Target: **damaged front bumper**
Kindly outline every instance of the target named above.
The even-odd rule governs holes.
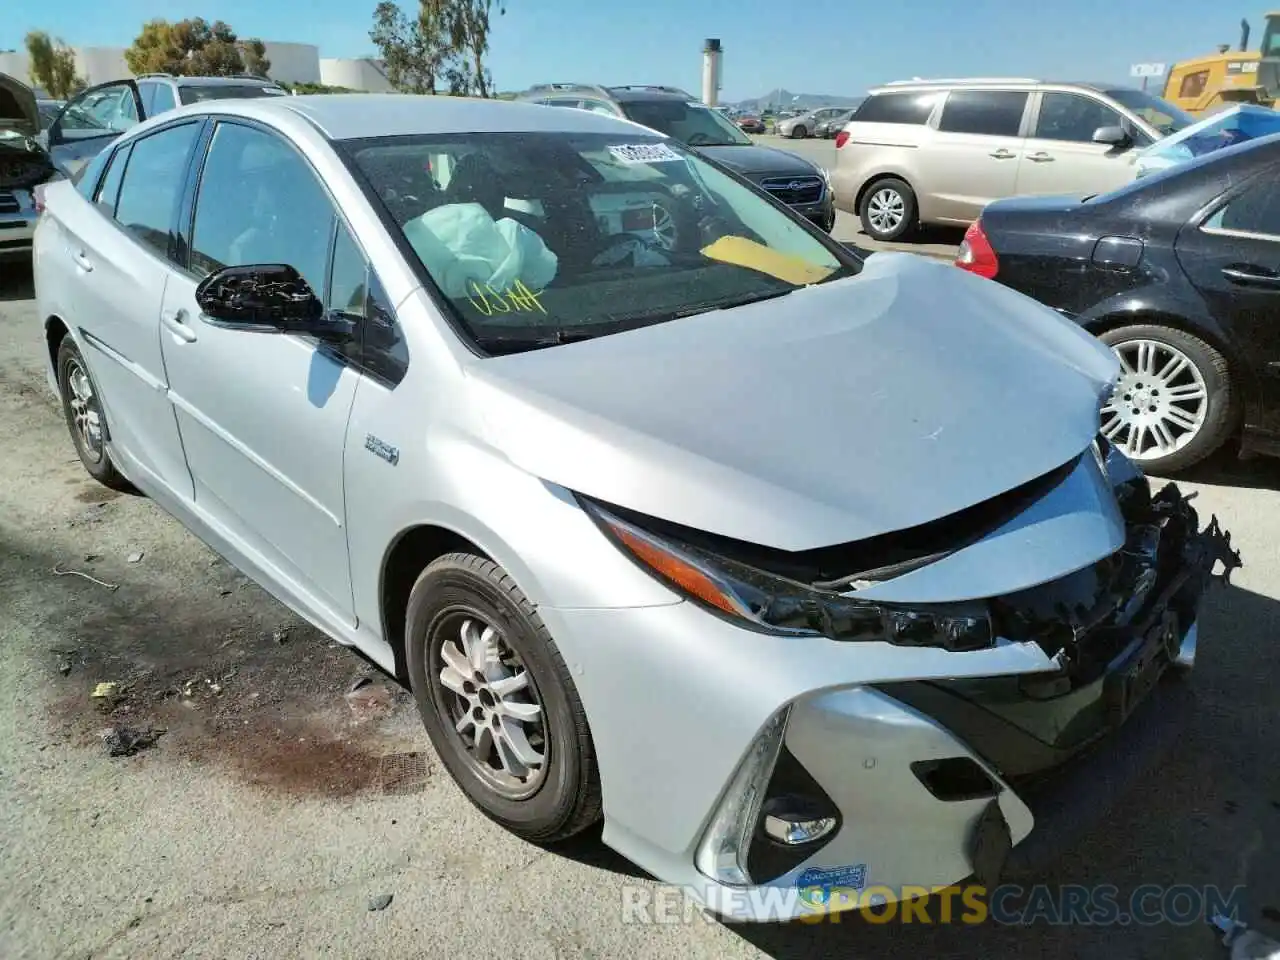
[[[1099,451],[993,531],[931,566],[882,582],[883,589],[912,578],[936,600],[960,582],[954,573],[982,556],[999,562],[1006,582],[1029,583],[1056,545],[1072,530],[1075,554],[1099,558],[1084,568],[989,600],[997,635],[990,647],[959,652],[938,647],[788,636],[745,630],[690,603],[621,610],[540,608],[568,656],[592,724],[604,795],[606,844],[716,913],[740,920],[779,920],[856,905],[857,897],[831,898],[834,887],[892,897],[978,878],[987,883],[1041,866],[1055,842],[1074,836],[1178,735],[1190,692],[1172,676],[1194,663],[1200,600],[1208,585],[1240,565],[1239,557],[1214,518],[1202,527],[1192,504],[1171,485],[1152,497],[1146,481],[1122,456]],[[662,698],[642,725],[616,706],[639,692]],[[980,565],[970,582],[992,583],[998,576]]]
[[[1226,580],[1241,560],[1214,517],[1201,529],[1195,509],[1172,483],[1152,497],[1140,478],[1117,490],[1127,535],[1124,548],[1085,571],[991,602],[1003,641],[1037,642],[1052,659],[1053,670],[1015,675],[893,682],[801,698],[785,710],[769,774],[757,777],[754,823],[711,839],[724,864],[734,844],[750,884],[792,889],[787,916],[854,908],[870,890],[882,901],[970,879],[990,889],[1003,879],[1035,875],[1062,852],[1175,743],[1191,713],[1190,688],[1168,675],[1191,668],[1195,658],[1200,598],[1213,579]],[[767,898],[746,896],[730,887],[700,891],[712,909],[744,919],[771,919]],[[794,824],[792,836],[777,823]]]

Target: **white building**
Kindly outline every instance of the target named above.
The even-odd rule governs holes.
[[[393,89],[387,77],[384,61],[371,58],[322,58],[319,64],[321,82],[326,85],[368,92],[389,92]]]
[[[265,52],[270,64],[268,75],[278,82],[324,84],[371,92],[384,92],[391,90],[382,61],[369,58],[320,58],[318,46],[287,42],[264,41]],[[125,48],[103,47],[78,47],[74,49],[78,75],[91,86],[133,76],[124,58]],[[0,54],[0,71],[30,84],[29,58],[25,51]]]

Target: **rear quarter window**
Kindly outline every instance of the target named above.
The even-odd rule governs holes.
[[[853,122],[886,123],[920,125],[926,124],[941,94],[936,92],[906,92],[881,94],[870,97],[863,102],[853,116]]]

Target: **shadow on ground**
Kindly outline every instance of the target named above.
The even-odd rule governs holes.
[[[34,298],[33,276],[29,262],[15,262],[11,263],[0,261],[0,302],[9,302]]]

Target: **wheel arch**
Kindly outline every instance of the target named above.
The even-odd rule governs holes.
[[[898,180],[907,185],[916,199],[916,219],[920,220],[920,209],[919,194],[910,180],[905,174],[894,170],[882,170],[868,177],[855,193],[852,213],[860,216],[863,199],[876,185],[886,180]]]
[[[424,569],[439,557],[456,552],[472,553],[495,562],[499,561],[473,540],[453,529],[436,523],[421,523],[403,530],[391,543],[385,554],[379,579],[379,603],[383,636],[393,652],[396,678],[402,682],[408,683],[407,659],[404,634],[407,617],[407,604],[412,587]]]
[[[70,327],[59,315],[53,314],[46,318],[44,322],[45,338],[50,369],[56,368],[58,350],[64,338],[70,334]]]

